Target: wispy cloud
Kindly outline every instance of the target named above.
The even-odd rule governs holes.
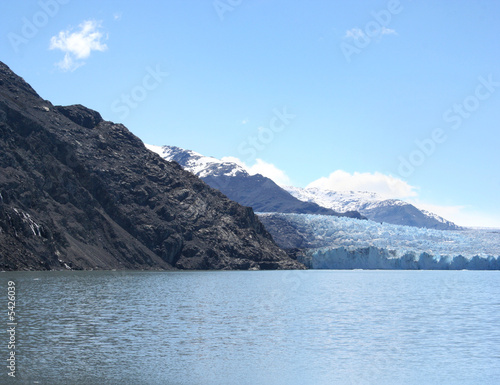
[[[345,35],[344,36],[345,39],[352,39],[357,40],[364,37],[365,35],[363,31],[359,28],[356,27],[346,31]]]
[[[248,124],[249,123],[249,119],[247,117],[245,120],[244,118],[241,122],[242,125]]]
[[[393,29],[388,28],[382,26],[380,29],[372,31],[368,31],[368,37],[363,30],[357,27],[350,29],[345,32],[344,39],[353,41],[352,40],[356,41],[361,39],[372,38],[376,37],[379,38],[384,35],[397,35],[397,32]]]
[[[393,35],[391,34],[397,35],[397,32],[393,29],[388,28],[384,27],[382,27],[380,34],[383,35]]]
[[[60,31],[57,35],[52,37],[50,41],[50,50],[58,49],[65,53],[63,60],[55,64],[64,71],[73,71],[85,64],[85,60],[91,55],[92,51],[98,51],[102,52],[108,49],[107,45],[102,41],[107,38],[101,31],[101,22],[93,20],[87,20],[80,24],[75,32],[70,29],[64,31]]]

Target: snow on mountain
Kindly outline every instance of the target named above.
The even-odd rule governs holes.
[[[341,211],[353,208],[360,208],[369,209],[380,206],[382,201],[384,206],[393,205],[402,205],[406,203],[396,199],[385,200],[378,193],[363,191],[336,191],[317,188],[306,188],[308,189],[290,186],[284,186],[284,188],[297,198],[304,201],[313,201],[325,207],[335,208]]]
[[[407,202],[397,199],[387,199],[378,194],[372,192],[358,191],[335,191],[316,188],[309,188],[305,189],[289,186],[283,188],[300,200],[307,202],[314,202],[321,206],[332,209],[339,212],[352,211],[357,211],[368,218],[374,221],[401,225],[405,225],[445,230],[455,229],[459,229],[460,227],[449,221],[437,215],[427,211],[419,209]]]
[[[253,207],[255,211],[268,212],[283,212],[336,215],[336,213],[347,213],[348,216],[362,215],[374,221],[402,225],[447,230],[460,228],[453,223],[432,213],[417,208],[409,203],[396,199],[387,199],[375,193],[359,191],[334,191],[315,188],[280,187],[268,178],[258,175],[251,175],[239,164],[202,155],[196,152],[173,146],[161,146],[146,145],[147,148],[169,161],[176,161],[185,169],[200,177],[211,186],[221,191],[231,199],[241,204]]]
[[[442,217],[427,210],[421,209],[421,212],[425,215],[438,221],[445,224],[453,224],[454,226],[453,222],[448,221]],[[457,227],[459,227],[458,225]]]
[[[163,158],[170,161],[174,161],[180,164],[185,169],[202,178],[209,176],[228,176],[232,177],[237,176],[249,176],[248,172],[242,167],[236,163],[223,161],[212,157],[205,156],[193,151],[184,149],[174,146],[159,146],[144,144],[148,149],[158,154]]]
[[[239,164],[201,155],[193,151],[173,146],[161,146],[146,145],[147,148],[169,161],[175,161],[182,167],[198,176],[212,187],[219,190],[229,198],[243,205],[252,207],[255,211],[268,212],[307,213],[311,214],[338,215],[360,218],[360,214],[356,212],[351,212],[340,214],[331,209],[322,207],[312,202],[304,202],[296,198],[279,186],[271,179],[259,174],[251,175]]]
[[[448,231],[355,220],[348,218],[317,215],[261,213],[259,217],[278,244],[285,248],[308,248],[304,262],[312,268],[351,269],[500,269],[500,230],[481,230],[473,229]]]

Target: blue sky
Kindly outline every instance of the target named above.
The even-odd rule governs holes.
[[[500,3],[495,1],[468,1],[446,2],[398,0],[385,1],[195,0],[144,1],[44,0],[0,3],[0,59],[31,84],[41,96],[57,104],[81,104],[100,111],[105,119],[123,123],[146,143],[175,145],[217,157],[233,157],[283,183],[304,187],[310,184],[327,188],[370,190],[405,199],[463,225],[500,227],[500,150],[500,23]]]

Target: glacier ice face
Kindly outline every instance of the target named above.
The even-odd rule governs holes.
[[[411,270],[415,269],[422,270],[500,270],[500,257],[485,257],[475,256],[471,258],[466,258],[461,255],[452,256],[445,256],[433,255],[426,253],[407,252],[398,257],[395,251],[373,247],[364,248],[358,249],[341,247],[335,248],[311,249],[307,254],[300,262],[313,269],[400,269]]]
[[[456,230],[438,230],[373,222],[342,217],[296,214],[273,214],[259,214],[265,223],[271,223],[270,218],[285,220],[297,233],[306,238],[309,247],[308,256],[303,262],[313,268],[329,268],[416,269],[500,269],[500,230],[476,230],[472,229]],[[266,225],[271,234],[280,230],[271,228]]]

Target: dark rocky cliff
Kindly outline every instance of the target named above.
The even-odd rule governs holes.
[[[56,107],[44,100],[22,79],[0,61],[0,270],[32,269],[170,269],[265,269],[304,268],[278,248],[251,209],[233,202],[173,162],[167,162],[145,148],[142,142],[122,125],[104,121],[98,113],[82,106]]]

